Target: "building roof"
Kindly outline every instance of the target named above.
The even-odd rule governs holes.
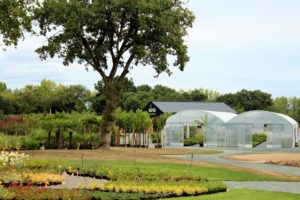
[[[178,112],[185,110],[201,110],[210,111],[225,112],[236,113],[236,111],[226,104],[222,102],[183,102],[157,101],[153,101],[152,103],[163,112],[177,113]]]

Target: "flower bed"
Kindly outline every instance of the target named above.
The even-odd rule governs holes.
[[[26,185],[43,186],[47,186],[52,185],[61,184],[64,178],[60,175],[58,175],[50,173],[36,173],[28,172],[20,173],[16,171],[6,171],[1,173],[0,174],[0,184],[7,187],[14,185]]]
[[[2,151],[0,154],[0,164],[5,167],[5,166],[12,167],[22,167],[24,162],[24,160],[28,160],[28,155],[27,155],[23,153],[14,152],[10,152]]]
[[[49,199],[56,200],[60,199],[65,200],[71,199],[82,200],[88,200],[92,199],[92,193],[91,191],[81,190],[66,190],[52,189],[44,188],[30,187],[14,186],[16,187],[12,187],[5,189],[2,188],[2,190],[5,190],[7,194],[11,195],[10,196],[2,198],[0,197],[0,199],[11,199],[19,200],[28,199],[32,200]],[[1,195],[1,189],[0,191],[0,195]]]
[[[94,169],[87,169],[83,168],[83,169],[69,167],[69,168],[65,169],[67,174],[72,175],[78,175],[91,177],[95,177],[101,179],[105,179],[114,181],[121,180],[147,181],[178,181],[187,180],[202,181],[207,180],[201,177],[190,174],[185,171],[180,172],[178,171],[174,171],[170,169],[167,171],[162,169],[160,170],[155,169],[151,170],[147,168],[115,168],[101,167]]]
[[[114,181],[104,184],[91,184],[85,189],[93,190],[97,190],[107,192],[130,193],[135,193],[150,194],[161,197],[159,198],[165,197],[188,196],[193,196],[210,193],[214,193],[219,192],[226,191],[227,187],[224,183],[220,182],[194,181],[183,181],[173,182],[175,181],[155,182],[148,181],[142,182],[118,181]]]

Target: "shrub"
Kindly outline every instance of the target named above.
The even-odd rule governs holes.
[[[252,135],[253,147],[255,147],[260,144],[266,141],[267,136],[264,134],[260,134],[256,133]]]
[[[201,146],[203,146],[203,135],[201,134],[197,135],[196,136],[184,139],[184,146],[189,146],[193,145],[198,144]]]
[[[47,134],[46,130],[39,128],[37,129],[33,129],[30,135],[30,137],[31,137],[35,140],[41,143],[41,144],[45,144],[48,138],[48,132]]]
[[[41,145],[41,141],[38,140],[33,137],[29,136],[28,137],[24,137],[22,140],[22,149],[27,150],[36,150],[40,149]]]
[[[161,141],[161,135],[159,132],[158,135],[157,134],[158,133],[153,132],[149,134],[151,135],[150,136],[152,143],[157,143],[156,138],[157,140],[157,136],[158,136],[158,142],[159,144]]]

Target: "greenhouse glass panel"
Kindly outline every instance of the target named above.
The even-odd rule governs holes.
[[[226,144],[224,145],[231,147],[252,147],[252,136],[253,126],[250,124],[229,124],[228,126],[227,124],[226,132],[225,137],[226,135]]]
[[[205,142],[204,140],[204,145],[208,144],[215,146],[223,146],[225,138],[224,133],[225,122],[226,122],[233,117],[237,115],[232,113],[219,112],[196,110],[186,110],[173,115],[167,119],[166,124],[164,129],[165,139],[165,146],[174,146],[177,144],[183,145],[183,140],[187,138],[192,138],[199,134],[204,134]]]
[[[298,123],[291,118],[283,114],[265,111],[249,111],[240,114],[228,121],[227,125],[226,142],[228,146],[232,146],[236,145],[235,137],[237,137],[238,146],[252,146],[252,142],[250,143],[248,142],[252,140],[252,134],[267,134],[267,147],[279,147],[288,148],[295,147],[296,139],[297,141],[296,133],[298,129]]]
[[[164,145],[167,146],[183,146],[184,134],[184,126],[181,124],[176,124],[178,125],[173,124],[172,126],[165,127],[164,132]]]
[[[267,127],[266,131],[267,139],[267,147],[281,147],[281,141],[283,133],[283,127],[282,125],[268,124]]]

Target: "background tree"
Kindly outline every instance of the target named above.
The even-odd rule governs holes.
[[[158,75],[163,72],[171,73],[167,57],[169,55],[176,57],[173,65],[183,70],[189,59],[187,55],[187,47],[184,43],[183,37],[187,34],[187,28],[191,27],[194,20],[194,15],[184,5],[183,1],[179,0],[159,0],[155,1],[141,0],[118,0],[104,1],[98,0],[94,1],[78,0],[44,0],[34,9],[34,18],[38,23],[41,29],[40,34],[49,38],[47,44],[36,50],[42,59],[57,55],[63,58],[65,66],[72,63],[76,60],[80,63],[84,63],[94,68],[101,76],[104,83],[104,91],[106,99],[106,104],[103,114],[104,119],[102,139],[106,141],[105,148],[109,148],[110,140],[110,135],[115,119],[115,112],[125,77],[129,72],[132,67],[132,64],[137,65],[153,66]],[[115,78],[118,72],[121,76]]]
[[[4,82],[0,82],[0,93],[2,93],[6,91],[7,91],[7,87],[5,83]]]
[[[272,105],[272,101],[271,94],[266,93],[259,90],[249,91],[251,90],[244,90],[244,89],[236,93],[231,93],[219,96],[217,99],[217,101],[223,102],[227,104],[233,108],[238,112],[241,112],[253,110],[268,110]]]
[[[18,40],[23,37],[23,32],[26,31],[30,31],[31,29],[31,19],[29,15],[29,7],[32,2],[32,0],[1,0],[0,3],[0,46],[3,45],[17,45]]]
[[[86,104],[89,99],[90,95],[90,93],[88,89],[81,85],[72,85],[68,86],[61,86],[55,94],[55,96],[52,101],[51,104],[51,108],[53,112],[60,112],[64,111],[69,113],[73,111],[83,112],[83,111],[87,110],[87,104]]]
[[[205,101],[209,98],[208,97],[202,90],[198,89],[193,89],[195,90],[191,90],[182,92],[182,94],[184,97],[184,98],[189,100],[190,101]]]

